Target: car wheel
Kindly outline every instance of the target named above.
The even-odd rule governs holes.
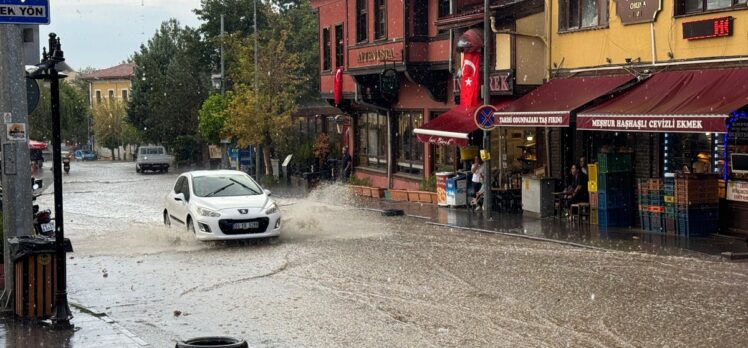
[[[140,173],[141,171],[140,167],[136,165],[136,173]]]
[[[163,215],[164,223],[165,226],[170,227],[171,225],[170,217],[169,216],[167,211],[164,211]]]
[[[196,234],[196,232],[194,224],[191,218],[188,218],[188,222],[187,227],[189,232],[190,231],[194,234]]]

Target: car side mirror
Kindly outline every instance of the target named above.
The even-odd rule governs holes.
[[[179,194],[175,194],[173,198],[176,201],[184,201],[185,199],[185,197],[183,193],[177,193]]]
[[[270,190],[264,189],[264,193],[268,196],[271,196],[272,194],[272,192]]]

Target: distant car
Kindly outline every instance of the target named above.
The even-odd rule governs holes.
[[[76,160],[80,160],[84,161],[91,160],[96,160],[97,158],[96,154],[91,151],[87,150],[77,150],[74,152],[74,156]]]
[[[179,176],[173,188],[165,198],[165,206],[163,212],[164,224],[168,226],[183,226],[200,240],[228,240],[258,238],[275,238],[280,235],[281,225],[281,216],[279,207],[270,197],[270,191],[265,190],[247,174],[240,171],[224,170],[215,171],[194,171],[185,173]]]
[[[137,153],[136,166],[136,172],[143,173],[148,170],[153,171],[168,172],[169,167],[172,160],[172,156],[169,156],[163,146],[140,146]]]

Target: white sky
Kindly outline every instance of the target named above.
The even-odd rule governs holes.
[[[172,17],[177,19],[181,25],[196,27],[200,24],[192,10],[200,6],[200,0],[50,0],[51,7],[50,11],[51,25],[40,25],[40,39],[43,47],[47,46],[48,33],[55,32],[61,39],[62,46],[68,65],[76,69],[80,69],[89,66],[97,68],[107,68],[118,64],[130,57],[144,43],[151,38],[162,22]]]

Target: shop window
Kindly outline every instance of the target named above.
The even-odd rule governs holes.
[[[386,22],[387,18],[386,13],[386,7],[385,0],[375,0],[375,39],[381,39],[386,38]]]
[[[441,18],[450,15],[450,4],[451,0],[438,0],[438,17]]]
[[[571,31],[581,29],[605,26],[608,24],[608,2],[604,0],[560,0],[559,23],[559,31]]]
[[[413,36],[428,36],[428,1],[415,1],[414,5],[413,14]]]
[[[675,11],[676,15],[681,15],[696,14],[705,12],[737,8],[746,8],[746,4],[747,0],[678,0],[676,3],[676,7]]]
[[[329,28],[324,28],[323,31],[323,71],[327,71],[331,70],[331,46],[330,48],[331,43],[330,32]]]
[[[440,145],[432,145],[432,149],[434,164],[435,172],[453,171],[455,167],[456,161],[456,149],[454,146]],[[431,112],[431,120],[433,120],[445,112],[440,111],[438,112]]]
[[[397,171],[403,173],[418,175],[423,175],[423,155],[424,145],[417,141],[416,137],[413,133],[413,130],[421,126],[423,122],[423,112],[403,112],[398,115],[397,163]]]
[[[367,11],[367,0],[356,0],[356,32],[357,42],[364,42],[368,40],[368,34],[367,32],[368,28],[367,24],[368,20]]]
[[[335,25],[335,38],[336,42],[335,47],[335,63],[336,67],[344,66],[344,38],[343,25]]]
[[[358,142],[358,165],[377,168],[385,169],[387,164],[386,152],[387,142],[387,120],[386,116],[375,113],[362,113],[359,118],[357,126]]]

